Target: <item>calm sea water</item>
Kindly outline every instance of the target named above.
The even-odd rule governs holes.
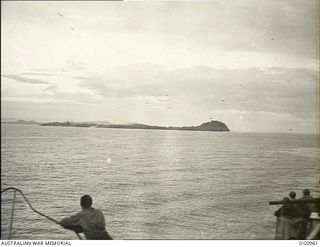
[[[268,206],[268,201],[281,199],[294,189],[299,196],[303,188],[309,188],[313,195],[319,195],[319,136],[298,134],[274,134],[199,132],[151,130],[138,130],[32,126],[22,125],[2,125],[1,146],[2,165],[1,183],[2,189],[11,186],[21,188],[36,209],[58,220],[80,210],[79,199],[83,194],[91,194],[94,200],[94,207],[102,209],[105,215],[108,233],[116,239],[273,239],[275,231],[275,218],[272,214],[279,206]],[[31,211],[18,194],[13,227],[13,239],[77,239],[76,235],[70,231],[66,230]],[[12,202],[12,191],[2,195],[1,212],[2,239],[7,239]]]

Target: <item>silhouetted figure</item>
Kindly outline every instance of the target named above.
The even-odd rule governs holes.
[[[289,194],[290,199],[292,200],[296,198],[296,193],[293,191],[292,190]]]
[[[316,205],[313,203],[306,203],[302,204],[298,204],[298,209],[301,216],[304,220],[299,224],[300,226],[300,231],[299,229],[300,234],[299,235],[299,239],[306,239],[306,238],[308,234],[311,222],[309,218],[310,218],[311,212],[316,210]],[[310,195],[310,190],[308,189],[304,189],[303,192],[303,196],[300,198],[298,199],[310,199],[314,198]]]
[[[298,225],[300,213],[299,212],[296,207],[292,204],[283,204],[274,214],[277,218],[277,222],[276,239],[298,239],[299,237],[299,223]],[[284,197],[283,200],[284,202],[288,202],[291,200],[287,197]]]
[[[280,217],[278,216],[294,217],[298,217],[300,216],[299,212],[293,204],[285,204],[279,208],[274,214],[275,216]],[[287,202],[291,200],[287,197],[284,197],[283,200],[285,202]]]
[[[78,233],[83,232],[87,240],[110,240],[112,239],[105,229],[105,221],[104,216],[101,210],[96,209],[92,207],[92,199],[90,195],[86,195],[81,197],[80,204],[83,210],[75,215],[62,219],[60,223],[64,228],[73,230]]]
[[[296,198],[296,193],[293,191],[292,190],[289,194],[290,200],[295,200]],[[299,208],[297,204],[292,204],[293,208],[294,206],[296,210],[299,211]]]
[[[314,198],[310,195],[310,191],[309,189],[305,189],[304,191],[303,189],[303,197],[300,199],[312,199]],[[313,203],[308,203],[307,205],[310,212],[311,214],[311,212],[316,210],[316,205]]]

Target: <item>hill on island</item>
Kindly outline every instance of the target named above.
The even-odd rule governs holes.
[[[5,119],[1,121],[1,123],[8,124],[15,124],[30,125],[39,125],[42,123],[34,121],[30,120],[31,121],[19,120],[10,120],[12,121],[8,120]]]

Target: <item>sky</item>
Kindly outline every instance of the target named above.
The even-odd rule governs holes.
[[[265,0],[251,1],[247,0],[224,1],[131,1],[115,2],[55,1],[45,2],[39,1],[1,2],[1,119],[12,118],[44,122],[55,121],[109,121],[113,123],[139,123],[166,126],[194,126],[213,120],[223,121],[233,132],[264,132],[319,133],[319,0]]]

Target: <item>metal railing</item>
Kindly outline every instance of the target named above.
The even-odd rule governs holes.
[[[33,207],[27,198],[21,190],[17,188],[13,187],[9,187],[1,191],[1,194],[7,191],[13,190],[14,194],[13,195],[13,199],[11,215],[10,220],[9,230],[9,234],[8,239],[12,238],[11,237],[13,225],[14,212],[15,208],[16,198],[16,192],[19,192],[22,196],[32,211],[40,215],[57,224],[63,227],[60,222],[40,212]],[[78,239],[82,240],[82,239],[79,233],[75,232],[76,236],[77,234]]]

